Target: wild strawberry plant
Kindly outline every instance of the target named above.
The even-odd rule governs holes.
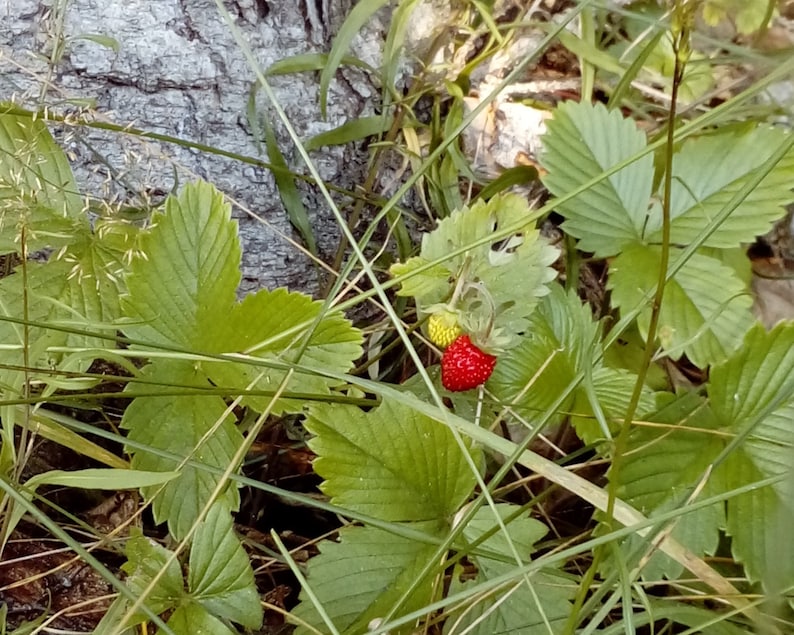
[[[7,155],[0,164],[0,247],[18,258],[13,274],[0,279],[4,364],[0,370],[3,469],[8,517],[3,540],[26,511],[43,522],[47,516],[32,504],[38,485],[67,483],[95,488],[121,482],[138,490],[168,539],[158,543],[134,529],[123,540],[125,562],[118,578],[108,573],[119,593],[96,632],[129,633],[142,622],[155,622],[163,633],[232,633],[260,628],[263,613],[250,561],[232,525],[239,503],[238,476],[245,453],[271,415],[294,414],[304,422],[323,492],[340,516],[351,518],[303,569],[292,563],[303,590],[290,618],[301,632],[342,632],[549,633],[597,630],[619,600],[626,625],[654,622],[654,610],[692,628],[713,618],[693,606],[651,598],[640,582],[696,576],[696,593],[718,592],[751,621],[759,616],[738,591],[759,591],[792,603],[794,556],[785,532],[793,521],[794,326],[785,323],[768,332],[753,320],[743,243],[768,229],[792,202],[793,142],[783,131],[757,124],[704,130],[688,123],[672,148],[648,139],[631,119],[598,105],[564,103],[556,109],[543,142],[544,185],[558,199],[537,210],[517,195],[499,195],[456,208],[423,238],[417,255],[390,268],[397,295],[413,299],[419,326],[430,342],[428,372],[395,386],[350,375],[364,339],[338,309],[285,289],[259,291],[238,301],[240,246],[228,203],[209,183],[186,184],[142,229],[111,217],[88,220],[67,161],[42,122],[4,113],[0,119],[0,142]],[[45,406],[55,391],[80,391],[99,381],[81,373],[98,357],[110,358],[130,373],[124,395],[130,400],[120,423],[129,460],[112,455],[60,424]],[[516,465],[531,470],[596,507],[601,525],[571,546],[549,539],[549,528],[536,512],[543,493],[518,506],[497,491]],[[587,257],[606,261],[611,304],[600,321],[580,298],[554,281],[559,250],[541,236],[536,222],[553,208],[566,219],[562,227]],[[38,475],[23,484],[13,483],[17,431],[35,425],[62,443],[74,443],[108,468]],[[607,474],[617,497],[526,448],[542,435],[569,424],[597,462],[616,458],[615,431],[631,426],[620,468]],[[709,375],[700,386],[675,385],[662,374],[645,383],[645,371],[616,350],[618,338],[655,351],[655,360],[687,361]],[[705,556],[730,554],[745,571],[745,587],[738,589]],[[600,555],[601,584],[591,590],[580,564],[607,541],[616,547]],[[649,340],[654,288],[666,280],[655,339]],[[670,209],[670,240],[664,240],[662,205]],[[376,398],[366,409],[352,403],[363,392]],[[665,164],[672,166],[669,201],[663,187]],[[723,617],[714,632],[741,633]],[[661,273],[659,253],[671,251],[671,267]],[[253,415],[241,427],[239,408]]]
[[[103,346],[106,338],[114,335],[113,322],[119,318],[125,257],[134,248],[136,227],[102,215],[90,223],[66,157],[43,122],[0,111],[0,143],[3,153],[0,170],[0,250],[8,263],[19,262],[13,274],[0,279],[1,312],[0,335],[4,348],[0,379],[4,400],[11,403],[29,398],[33,385],[85,387],[87,382],[83,378],[55,377],[48,371],[57,366],[68,371],[84,371],[92,359],[83,352],[67,353],[68,348],[82,349]],[[17,464],[14,436],[17,426],[31,423],[17,405],[3,404],[1,410],[3,443],[0,452],[0,471],[11,474]],[[49,258],[28,259],[33,254],[42,254],[44,249],[50,252]],[[46,328],[47,324],[57,325],[58,329]]]
[[[432,331],[439,320],[469,336],[474,344],[494,354],[514,343],[524,331],[539,299],[548,293],[548,285],[556,275],[550,265],[557,259],[558,251],[544,240],[535,226],[537,220],[526,201],[513,194],[475,203],[470,207],[457,210],[440,222],[435,230],[424,235],[420,255],[393,266],[390,271],[401,280],[399,295],[414,296],[420,316],[430,315],[428,335],[438,343],[443,343]]]
[[[179,550],[170,551],[139,535],[127,540],[126,590],[108,613],[98,632],[121,632],[147,617],[167,612],[166,633],[233,632],[232,622],[255,629],[262,617],[250,564],[232,529],[231,514],[239,505],[239,494],[228,478],[238,470],[247,445],[231,413],[232,403],[255,407],[264,402],[269,413],[300,412],[306,399],[323,399],[337,382],[317,373],[345,373],[361,353],[361,335],[344,317],[301,294],[280,290],[259,292],[237,302],[240,246],[229,206],[209,183],[187,184],[143,230],[108,218],[89,224],[66,159],[42,122],[7,114],[2,116],[3,143],[14,156],[3,163],[6,192],[2,213],[3,249],[23,259],[12,274],[0,280],[8,354],[3,364],[3,447],[5,472],[14,470],[15,427],[44,421],[43,433],[63,443],[80,439],[47,418],[46,409],[34,420],[16,405],[30,399],[31,386],[43,385],[44,397],[54,389],[85,388],[85,381],[57,381],[57,371],[84,370],[96,356],[108,356],[135,373],[124,392],[132,399],[121,421],[133,460],[122,468],[35,476],[31,488],[43,483],[70,483],[82,487],[105,488],[104,480],[127,483],[121,487],[138,487],[152,507],[155,523],[166,523],[172,539],[190,544],[187,580],[183,580]],[[126,352],[108,350],[104,340],[115,340],[117,329],[125,335]],[[46,263],[26,261],[29,252],[46,248],[52,250]],[[102,451],[86,441],[74,446],[108,462]],[[145,361],[140,369],[125,363],[120,355]],[[11,517],[18,521],[22,513],[13,509]],[[23,493],[18,505],[32,498]]]
[[[792,200],[790,187],[794,153],[788,152],[773,166],[767,163],[782,144],[790,143],[783,131],[766,126],[748,124],[737,128],[713,132],[683,141],[673,158],[671,208],[672,266],[661,311],[660,342],[666,355],[677,360],[684,354],[701,369],[721,360],[737,348],[753,321],[747,278],[748,266],[745,256],[736,257],[735,250],[751,237],[764,234],[784,213],[784,206]],[[651,309],[642,300],[658,281],[662,218],[659,185],[662,176],[654,169],[654,157],[643,134],[633,121],[603,107],[569,102],[559,107],[544,139],[543,164],[549,172],[543,183],[558,197],[575,191],[605,172],[626,165],[556,207],[566,218],[563,229],[577,239],[579,249],[601,258],[611,258],[608,283],[614,306],[624,313],[642,308],[636,320],[643,335],[646,331]]]
[[[142,488],[143,496],[152,502],[155,522],[167,522],[170,534],[177,540],[192,538],[190,571],[205,570],[206,576],[188,580],[188,591],[171,597],[169,607],[177,607],[176,632],[186,632],[181,624],[217,631],[219,618],[256,628],[261,620],[261,607],[252,600],[253,576],[239,544],[231,538],[230,513],[240,504],[237,490],[228,477],[237,471],[247,446],[224,397],[266,413],[301,412],[306,399],[322,399],[336,383],[316,371],[344,373],[361,353],[361,336],[339,312],[324,312],[322,304],[296,292],[262,290],[238,302],[235,296],[240,277],[237,226],[230,218],[230,207],[210,184],[199,183],[186,186],[179,197],[171,197],[141,240],[142,256],[130,264],[121,328],[144,359],[161,350],[188,352],[187,360],[177,355],[153,359],[127,387],[131,394],[146,391],[150,394],[133,398],[121,421],[131,443],[132,469],[160,472],[178,472],[178,476],[161,486]],[[130,571],[136,583],[156,588],[163,581],[153,576],[145,554],[131,560]],[[226,540],[225,545],[197,546],[201,524],[217,506],[224,510],[212,519],[219,526],[207,532],[216,540]],[[220,570],[232,586],[219,582],[211,572]],[[218,548],[228,550],[230,560],[219,559]],[[196,550],[202,566],[191,564]],[[136,549],[153,549],[138,541]],[[231,571],[232,562],[242,565]],[[223,386],[220,393],[210,389]]]

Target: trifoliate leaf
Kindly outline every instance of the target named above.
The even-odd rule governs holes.
[[[545,635],[550,632],[559,632],[571,611],[571,606],[568,600],[576,588],[561,576],[541,571],[528,575],[530,588],[523,576],[517,575],[515,581],[507,585],[496,595],[489,593],[482,598],[472,597],[462,610],[452,611],[445,622],[444,633],[470,632],[479,635],[491,635],[495,633],[520,633],[524,635]],[[510,540],[520,553],[528,556],[534,549],[534,544],[548,532],[543,524],[525,516],[519,516],[507,524]],[[454,578],[450,590],[453,594],[475,588],[477,584],[508,573],[517,566],[504,561],[469,555],[478,570],[476,579],[462,582],[458,577]],[[491,509],[481,508],[464,530],[464,537],[472,543],[497,525]],[[481,544],[482,548],[510,557],[506,536],[499,530]],[[498,505],[497,510],[504,521],[516,513],[517,508],[511,505]]]
[[[308,367],[340,373],[348,372],[361,354],[362,335],[340,312],[330,312],[322,317],[313,332],[308,333],[322,313],[323,305],[305,295],[278,289],[273,291],[263,290],[246,297],[242,303],[235,305],[223,324],[217,325],[215,349],[236,352],[244,352],[254,357],[286,364],[297,362]],[[215,384],[226,387],[231,386],[275,392],[286,374],[286,370],[257,365],[224,361],[204,364]],[[300,372],[292,375],[285,390],[321,397],[330,393],[328,388],[340,382],[314,374]],[[273,414],[303,411],[306,400],[282,398],[272,405],[270,396],[247,395],[243,399],[244,403],[261,412],[270,407]]]
[[[733,197],[741,190],[786,139],[787,132],[770,128],[759,127],[755,129],[716,134],[687,141],[673,157],[671,208],[671,243],[688,245],[706,228]],[[647,155],[560,205],[557,210],[567,218],[562,227],[578,239],[580,249],[593,252],[600,257],[614,256],[638,243],[652,244],[661,242],[662,210],[659,203],[651,204],[653,165],[651,156]],[[543,165],[549,171],[543,182],[556,196],[564,196],[643,150],[646,145],[644,136],[630,120],[623,119],[617,111],[608,112],[604,106],[581,103],[565,103],[558,108],[544,136]],[[794,199],[790,186],[794,173],[794,153],[789,153],[705,241],[705,247],[733,248],[753,236],[766,233],[772,224],[786,213],[784,207]]]
[[[239,264],[241,252],[237,235],[237,225],[230,217],[230,207],[216,189],[203,181],[185,186],[178,197],[171,196],[166,201],[164,213],[156,213],[153,218],[154,228],[142,236],[141,248],[145,255],[133,261],[127,280],[129,295],[123,299],[125,314],[129,319],[123,330],[129,337],[154,344],[201,350],[205,340],[226,319],[233,303],[240,276]]]
[[[543,179],[545,186],[556,196],[566,195],[611,168],[632,157],[646,147],[646,138],[633,121],[623,118],[617,110],[609,111],[601,104],[566,102],[557,108],[543,138],[542,166],[549,172]],[[601,257],[613,256],[629,245],[642,240],[648,213],[654,173],[653,158],[649,153],[614,174],[602,180],[567,202],[560,204],[557,209],[566,219],[563,228],[579,240],[579,248]]]
[[[190,554],[188,578],[190,593],[185,591],[180,561],[170,551],[142,535],[135,535],[127,541],[126,550],[127,562],[121,567],[127,574],[126,584],[136,596],[142,596],[156,577],[157,581],[146,596],[146,606],[159,615],[175,608],[167,624],[176,633],[205,633],[214,635],[237,633],[217,618],[229,620],[251,628],[258,628],[261,623],[262,611],[248,558],[234,534],[229,507],[219,502],[214,505],[196,531]],[[139,623],[147,618],[140,611],[126,623]],[[119,614],[127,604],[126,600],[112,610]],[[117,625],[118,617],[111,624]]]
[[[215,503],[196,531],[190,553],[188,583],[191,599],[212,614],[221,617],[250,628],[260,628],[263,613],[248,556],[234,533],[230,509],[221,503]]]
[[[212,386],[188,361],[159,359],[141,372],[142,382],[130,382],[127,391],[144,392],[154,395],[136,397],[126,410],[122,422],[122,427],[128,429],[128,440],[152,447],[152,452],[134,447],[128,449],[133,453],[132,468],[149,471],[181,471],[180,476],[164,485],[142,488],[146,500],[153,500],[153,512],[156,523],[167,521],[170,533],[178,539],[185,536],[217,485],[221,476],[189,465],[180,466],[180,461],[161,456],[157,451],[164,451],[224,471],[233,459],[236,450],[242,442],[242,436],[235,426],[230,415],[225,415],[226,405],[219,395],[200,396],[194,393]],[[237,489],[229,485],[219,499],[232,509],[236,509],[239,499]],[[185,387],[186,395],[173,394],[175,385]],[[162,396],[155,396],[159,392],[172,393]]]
[[[661,309],[657,334],[665,353],[673,359],[678,359],[684,354],[701,369],[723,359],[739,346],[744,334],[754,321],[751,312],[752,299],[745,286],[732,269],[712,258],[696,252],[666,286]],[[635,245],[626,249],[611,263],[608,285],[612,292],[613,304],[623,312],[634,310],[647,293],[656,286],[659,278],[659,248]],[[647,307],[637,318],[641,334],[646,338],[651,309]],[[673,262],[680,251],[674,249],[670,257]]]
[[[674,157],[671,202],[671,243],[688,245],[706,228],[736,193],[740,191],[785,140],[788,133],[777,129],[760,127],[755,129],[716,134],[688,140]],[[704,246],[723,248],[736,247],[751,237],[767,233],[774,222],[786,215],[785,206],[794,201],[791,185],[794,174],[794,153],[790,152],[716,229],[705,241]],[[646,240],[650,243],[661,243],[661,214],[657,213],[650,218],[646,232]]]
[[[58,248],[70,242],[75,234],[88,229],[87,218],[82,214],[83,202],[64,152],[54,140],[43,120],[0,112],[0,253],[20,251],[20,232],[24,227],[27,250],[31,252],[47,247]]]
[[[693,392],[668,403],[647,420],[658,425],[651,427],[636,426],[632,433],[629,447],[617,477],[618,486],[617,495],[646,515],[650,516],[681,507],[724,446],[725,439],[720,433],[718,423],[705,402]],[[672,532],[673,537],[696,554],[714,554],[719,543],[719,528],[725,524],[723,506],[717,503],[706,508],[684,514],[676,520]],[[683,566],[657,550],[643,569],[643,577],[648,580],[675,579],[683,573]],[[649,539],[636,535],[620,545],[626,556],[639,547],[649,548]],[[719,493],[723,485],[712,474],[699,495],[700,499]]]
[[[166,204],[166,212],[155,216],[156,223],[143,242],[143,256],[135,260],[127,280],[129,294],[123,301],[127,318],[124,330],[130,337],[156,344],[214,353],[243,353],[283,365],[298,362],[307,366],[338,373],[347,372],[361,352],[361,336],[339,312],[331,312],[319,319],[323,305],[304,295],[280,289],[249,295],[241,304],[234,301],[239,280],[240,250],[236,225],[230,218],[230,210],[220,194],[208,184],[199,183],[186,186],[178,198],[170,197]],[[272,394],[277,390],[286,371],[251,364],[228,362],[204,362],[203,367],[217,385],[228,388],[230,392],[261,391]],[[325,396],[333,383],[317,375],[296,372],[286,391]],[[303,399],[280,399],[271,412],[300,411],[305,404]],[[246,396],[245,403],[259,410],[267,409],[271,396]]]
[[[474,487],[475,479],[462,451],[448,428],[400,403],[385,398],[380,406],[366,413],[355,407],[320,405],[312,406],[305,427],[317,436],[308,443],[318,456],[314,464],[316,472],[325,479],[321,489],[339,506],[391,521],[414,521],[446,518],[454,514],[470,495]],[[479,451],[468,449],[476,465],[482,460]]]
[[[141,535],[136,535],[127,540],[125,552],[128,561],[121,568],[127,573],[126,584],[136,597],[141,597],[154,579],[159,576],[158,580],[146,596],[145,604],[155,613],[160,614],[180,604],[185,596],[183,578],[179,562],[176,558],[168,562],[173,553],[150,539]],[[130,620],[133,624],[144,621],[147,617],[142,612]]]
[[[320,554],[310,561],[307,578],[312,590],[339,632],[366,632],[369,623],[374,619],[385,617],[396,602],[417,579],[421,571],[436,552],[437,546],[369,527],[346,527],[339,531],[339,543],[327,540],[320,543]],[[433,592],[434,580],[430,576],[419,583],[394,617],[403,615],[427,605]],[[292,614],[323,632],[329,631],[306,593],[302,590],[299,604]],[[422,530],[431,536],[440,537],[445,532],[441,523],[411,523],[409,527]],[[299,626],[295,634],[303,635],[315,632]]]
[[[500,331],[507,337],[523,332],[539,298],[548,293],[547,285],[557,275],[550,266],[556,260],[558,252],[541,237],[530,217],[530,208],[523,198],[513,195],[498,195],[486,202],[478,201],[470,207],[457,210],[440,222],[435,230],[423,236],[420,256],[392,266],[391,274],[406,277],[398,294],[415,296],[421,310],[431,305],[449,301],[459,280],[480,285],[480,289],[465,287],[455,306],[469,332],[478,330],[494,316],[494,331]],[[492,235],[505,227],[516,227],[515,233],[496,241]],[[411,275],[421,267],[436,262],[429,270]],[[465,252],[451,257],[450,252],[466,247]]]

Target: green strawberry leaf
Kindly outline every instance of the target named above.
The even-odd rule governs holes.
[[[84,205],[65,154],[52,137],[43,120],[0,112],[0,253],[16,252],[20,250],[20,232],[24,227],[27,250],[32,252],[45,248],[59,248],[69,243],[76,234],[88,231],[88,222],[83,212]]]
[[[186,535],[217,485],[220,476],[188,465],[180,466],[180,461],[161,456],[157,451],[164,451],[222,470],[226,469],[243,439],[226,410],[226,403],[217,395],[200,396],[195,394],[196,390],[212,388],[210,384],[191,362],[161,359],[143,369],[140,378],[146,382],[129,382],[127,390],[131,392],[146,392],[154,395],[136,397],[125,411],[121,425],[128,430],[128,440],[151,447],[152,451],[131,447],[133,468],[148,471],[180,471],[180,476],[161,486],[147,487],[140,489],[147,500],[153,500],[153,512],[156,523],[167,522],[171,534],[178,539]],[[220,498],[230,509],[235,509],[240,501],[236,487],[227,486]],[[173,394],[175,386],[182,386],[189,392],[185,395]],[[167,393],[157,397],[158,392]]]
[[[673,399],[647,420],[662,425],[651,427],[637,426],[633,431],[623,464],[617,476],[618,496],[649,517],[680,507],[684,498],[695,486],[724,446],[724,437],[720,435],[719,424],[703,399],[692,393],[686,393],[679,398]],[[715,554],[719,541],[719,528],[725,525],[723,505],[717,504],[685,514],[676,520],[672,532],[673,537],[695,554]],[[682,566],[657,550],[643,569],[643,577],[648,580],[675,579],[684,571]],[[637,535],[625,541],[621,548],[627,556],[641,546],[648,547],[648,539]],[[698,497],[703,498],[719,493],[721,486],[712,477]]]
[[[153,227],[141,238],[141,255],[134,259],[127,280],[128,295],[122,298],[123,328],[127,335],[157,347],[176,347],[198,352],[249,354],[253,363],[222,361],[187,362],[159,360],[143,371],[142,378],[168,385],[208,388],[214,383],[232,396],[255,390],[266,396],[247,395],[243,403],[265,411],[287,371],[274,369],[299,363],[324,371],[347,372],[361,352],[361,334],[338,312],[321,315],[322,305],[305,296],[280,290],[260,292],[236,303],[236,288],[239,281],[240,249],[236,225],[221,194],[207,183],[188,184],[177,197],[168,197],[164,213],[156,214]],[[230,417],[223,418],[226,405],[220,396],[165,395],[135,398],[125,415],[122,425],[129,430],[129,440],[149,445],[152,450],[134,449],[133,465],[171,471],[176,463],[157,454],[163,450],[225,470],[242,440]],[[165,486],[153,503],[156,522],[167,521],[172,534],[183,537],[217,483],[217,476],[185,465],[179,478]],[[309,398],[326,396],[334,383],[316,374],[296,371],[286,389]],[[305,406],[305,398],[281,399],[270,412],[299,411]],[[222,497],[230,508],[235,508],[238,500],[235,488],[227,488]],[[154,393],[165,390],[133,382],[128,389]],[[151,497],[159,490],[146,487],[144,496]],[[124,236],[114,235],[120,245],[128,246]]]
[[[213,345],[214,349],[244,352],[262,360],[289,364],[297,362],[307,367],[341,373],[349,372],[353,365],[353,361],[361,355],[362,334],[339,312],[331,312],[321,317],[323,304],[302,294],[277,289],[273,291],[263,290],[246,297],[242,303],[235,305],[223,324],[218,325],[216,333],[218,344]],[[248,387],[253,390],[274,391],[279,386],[288,371],[267,366],[223,361],[204,365],[216,385]],[[329,394],[331,387],[339,383],[316,374],[295,372],[285,390],[320,397]],[[271,405],[272,397],[266,396],[245,395],[242,402],[261,412],[270,406],[273,414],[302,411],[306,400],[282,398]],[[308,333],[318,319],[317,328]]]
[[[531,218],[529,205],[524,199],[515,195],[497,195],[487,202],[479,201],[466,208],[457,210],[441,221],[435,230],[423,236],[421,255],[391,266],[391,273],[402,279],[399,295],[415,297],[421,311],[432,305],[449,301],[460,278],[468,282],[481,285],[481,289],[465,289],[455,305],[465,320],[466,331],[476,332],[489,322],[494,312],[494,331],[508,338],[524,331],[539,298],[549,293],[547,286],[557,275],[550,266],[557,258],[558,252],[541,237]],[[516,226],[516,232],[504,240],[490,240],[475,247],[478,241],[486,240],[502,228]],[[470,246],[463,254],[449,257],[450,251]],[[427,271],[416,273],[419,268],[435,262]]]
[[[744,334],[754,321],[751,312],[752,299],[743,283],[736,275],[733,269],[710,257],[696,252],[666,286],[659,319],[658,336],[665,353],[673,359],[679,359],[684,353],[696,365],[701,368],[722,360],[738,346]],[[611,264],[608,287],[612,292],[613,304],[622,311],[632,311],[656,285],[659,278],[659,248],[639,245],[633,245],[625,249]],[[651,311],[649,305],[637,318],[642,337],[646,337]],[[680,250],[672,250],[671,261],[675,260]]]
[[[619,429],[629,409],[632,393],[637,380],[636,374],[623,369],[611,368],[598,364],[574,394],[575,398],[571,410],[571,422],[580,438],[588,445],[593,445],[605,440],[605,433],[594,412],[593,405],[585,387],[586,382],[591,382],[593,393],[597,400],[600,408],[606,419],[611,433]],[[635,415],[640,417],[653,410],[655,405],[653,393],[647,386],[643,386]]]
[[[608,111],[603,105],[572,102],[565,102],[557,108],[543,138],[542,166],[549,172],[543,179],[544,184],[556,197],[565,195],[640,152],[647,146],[645,136],[631,120],[623,118],[618,110]],[[562,228],[579,240],[579,248],[602,257],[613,256],[629,245],[642,241],[648,214],[654,174],[653,159],[649,153],[557,207],[558,211],[567,218]]]
[[[0,340],[5,346],[2,359],[5,364],[18,366],[31,365],[47,368],[57,362],[57,356],[46,351],[49,346],[65,344],[67,337],[64,332],[48,329],[46,325],[59,315],[61,307],[57,301],[67,293],[68,285],[69,265],[62,261],[44,263],[26,262],[26,273],[24,277],[19,271],[0,280],[0,316],[16,319],[26,319],[37,326],[30,326],[26,334],[23,325],[0,319]],[[22,352],[25,345],[29,346],[26,360]],[[17,372],[3,369],[0,373]]]
[[[196,531],[190,553],[188,577],[188,583],[191,599],[212,614],[253,629],[261,627],[263,613],[248,556],[234,533],[230,510],[222,503],[215,503]]]
[[[390,521],[413,521],[443,519],[453,515],[472,493],[476,479],[449,429],[403,405],[385,398],[379,407],[366,413],[357,408],[320,404],[311,407],[305,427],[317,436],[308,443],[318,457],[314,463],[315,471],[326,480],[320,487],[336,505]],[[482,461],[479,450],[469,449],[476,465]]]
[[[479,635],[491,635],[495,633],[520,633],[528,635],[544,635],[561,630],[572,608],[568,600],[576,587],[561,576],[543,571],[529,575],[530,590],[522,577],[517,576],[515,582],[496,595],[489,594],[475,602],[468,601],[462,609],[450,613],[445,623],[444,633],[470,632]],[[548,532],[544,524],[520,514],[507,524],[510,540],[521,553],[529,554],[534,551],[534,544]],[[459,577],[453,578],[450,594],[476,589],[477,584],[506,574],[515,568],[515,564],[485,557],[469,555],[479,572],[474,580],[461,581]],[[471,543],[492,530],[497,524],[491,509],[481,508],[464,530],[464,537]],[[498,530],[481,544],[481,548],[509,557],[507,538]],[[518,507],[501,503],[496,509],[505,522],[517,512]]]
[[[232,222],[230,207],[216,189],[203,181],[185,186],[178,197],[170,196],[165,203],[165,212],[155,214],[152,220],[154,227],[141,237],[141,250],[146,256],[133,260],[127,280],[129,295],[122,300],[127,320],[123,330],[129,337],[158,345],[201,350],[213,331],[228,318],[240,278],[240,250],[236,222]]]
[[[782,323],[769,333],[759,324],[749,331],[741,348],[729,359],[712,370],[708,391],[713,410],[721,424],[733,433],[748,435],[719,469],[730,488],[765,478],[778,476],[782,479],[774,485],[746,493],[728,501],[728,530],[733,538],[732,546],[734,555],[743,563],[751,580],[763,580],[769,588],[794,585],[794,553],[787,535],[794,521],[794,381],[791,372],[794,356],[794,323]]]
[[[156,215],[156,224],[143,241],[144,258],[137,258],[127,279],[129,295],[122,300],[126,317],[124,331],[130,337],[160,345],[214,353],[243,353],[263,360],[263,364],[235,362],[204,362],[200,365],[217,385],[242,393],[248,390],[266,392],[264,396],[247,395],[243,403],[263,412],[287,371],[272,368],[274,362],[281,366],[299,363],[309,367],[341,373],[349,371],[353,362],[361,353],[361,334],[337,311],[321,316],[322,304],[303,295],[280,289],[248,295],[241,304],[234,300],[239,279],[240,250],[236,224],[231,220],[229,207],[218,192],[209,184],[197,183],[186,186],[178,198],[170,197],[166,203],[166,213]],[[315,374],[300,372],[294,374],[286,390],[321,397],[336,383]],[[271,410],[274,414],[302,410],[303,399],[280,399]]]
[[[581,372],[588,371],[593,385],[593,392],[606,416],[612,420],[622,418],[628,406],[628,398],[637,377],[628,371],[609,369],[593,361],[598,348],[600,326],[593,318],[590,307],[582,302],[574,292],[567,293],[557,284],[543,301],[531,318],[527,332],[515,346],[501,355],[487,386],[503,406],[508,404],[527,424],[532,425],[558,398],[561,390]],[[567,398],[560,407],[559,414],[552,418],[551,425],[558,424],[570,415],[579,435],[589,444],[604,438],[604,432],[593,417],[593,409],[585,383],[581,383]],[[638,413],[648,412],[654,406],[650,392],[646,388],[642,395]]]
[[[713,553],[717,545],[719,527],[726,527],[732,538],[731,547],[735,558],[743,564],[750,581],[763,583],[767,590],[774,591],[794,585],[794,550],[788,537],[794,518],[794,380],[790,374],[794,358],[794,323],[785,323],[767,333],[759,323],[748,332],[740,348],[728,358],[712,368],[708,389],[708,404],[695,394],[684,395],[668,404],[650,419],[665,426],[639,427],[632,433],[631,444],[624,466],[617,476],[620,496],[650,515],[679,506],[696,487],[702,487],[699,497],[728,494],[728,502],[683,515],[677,519],[673,535],[696,553]],[[646,570],[647,577],[677,576],[682,567],[655,553]],[[769,478],[778,478],[773,484],[755,488],[736,496],[732,490]],[[716,460],[730,443],[735,446],[713,470]],[[628,545],[638,545],[639,537]]]
[[[211,614],[201,605],[194,603],[178,606],[168,620],[167,624],[177,635],[186,634],[238,635],[238,631],[233,629]]]
[[[687,140],[674,156],[671,201],[671,243],[686,245],[695,240],[737,193],[752,179],[785,139],[786,132],[766,127],[758,127]],[[652,156],[647,154],[558,206],[558,211],[567,218],[562,228],[579,240],[579,248],[601,257],[611,257],[641,244],[661,243],[662,211],[658,203],[651,204],[652,185],[654,173]],[[544,137],[543,165],[549,171],[543,182],[555,196],[564,196],[639,153],[646,147],[645,137],[631,120],[625,119],[616,111],[607,111],[604,105],[566,102],[558,107]],[[704,247],[735,248],[751,236],[765,234],[772,224],[785,214],[785,206],[794,200],[790,187],[794,172],[794,151],[776,166],[732,213],[705,239]]]
[[[189,593],[185,591],[182,568],[172,552],[140,534],[131,536],[126,545],[127,562],[121,566],[127,574],[126,584],[136,596],[142,596],[156,577],[160,577],[146,596],[146,606],[158,615],[176,608],[166,624],[176,633],[237,633],[218,618],[235,622],[250,628],[258,628],[262,620],[262,609],[247,555],[233,533],[232,521],[229,508],[221,501],[212,506],[206,517],[196,530],[190,554],[188,574]],[[112,616],[103,622],[104,628],[116,627],[129,602],[123,600],[116,602],[111,610]],[[147,616],[138,612],[127,622],[133,624],[145,621]]]
[[[786,131],[760,127],[753,129],[721,133],[688,140],[674,157],[671,199],[671,243],[689,245],[740,189],[742,189],[785,138]],[[789,153],[761,182],[725,220],[721,222],[705,241],[704,246],[720,248],[733,248],[745,242],[750,237],[767,233],[774,222],[785,216],[785,206],[794,201],[791,184],[794,174],[794,153]],[[649,220],[646,232],[646,240],[651,243],[661,243],[661,214],[655,214]]]
[[[120,298],[127,291],[124,283],[125,259],[132,249],[137,233],[135,226],[127,223],[110,223],[98,221],[94,232],[82,234],[67,250],[62,259],[72,267],[67,277],[68,284],[61,300],[68,308],[61,322],[71,327],[105,334],[108,338],[116,335],[116,324],[122,314]],[[77,348],[104,348],[109,346],[109,340],[71,332],[68,336],[68,345]]]
[[[393,605],[417,579],[421,571],[436,552],[436,545],[404,537],[375,528],[350,526],[339,530],[339,543],[327,540],[320,543],[320,554],[309,561],[307,580],[316,597],[339,632],[365,633],[371,620],[385,616]],[[415,589],[395,617],[420,609],[430,602],[434,586],[433,577],[426,577]],[[291,614],[322,632],[328,632],[327,627],[306,593],[302,590],[299,604]],[[432,537],[440,538],[446,531],[444,525],[437,522],[409,523],[413,529],[420,529]],[[318,632],[300,626],[295,633],[301,635]]]
[[[146,596],[145,604],[155,613],[160,614],[180,604],[185,598],[184,582],[179,561],[175,559],[168,563],[172,553],[154,541],[138,533],[126,541],[125,554],[128,560],[121,567],[127,573],[126,584],[136,597],[142,597],[154,578],[160,576],[152,589]],[[139,623],[146,620],[145,614],[139,613],[129,621]]]

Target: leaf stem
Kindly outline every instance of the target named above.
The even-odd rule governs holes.
[[[678,0],[673,16],[672,43],[675,59],[672,82],[670,106],[667,116],[667,127],[662,209],[662,231],[659,264],[659,276],[652,304],[643,358],[625,415],[614,444],[607,491],[608,498],[604,516],[604,524],[609,532],[614,531],[614,515],[618,477],[627,448],[632,422],[636,414],[648,370],[652,362],[656,337],[660,316],[670,256],[672,170],[674,149],[678,94],[690,53],[689,42],[690,33],[691,7]],[[588,591],[604,555],[603,549],[596,549],[594,553],[594,558],[580,585],[570,617],[566,624],[565,633],[573,633],[578,623],[578,617]],[[616,543],[608,543],[613,549]]]
[[[662,235],[659,264],[659,277],[652,305],[645,348],[642,361],[626,415],[614,445],[614,453],[608,490],[609,496],[605,521],[612,530],[617,478],[625,453],[632,422],[638,406],[647,372],[652,362],[654,347],[664,293],[670,253],[670,217],[673,156],[676,110],[679,87],[683,79],[689,48],[688,44],[689,30],[687,16],[683,16],[673,33],[673,46],[675,61],[671,94],[671,105],[668,113],[663,200],[662,205]],[[687,9],[677,3],[676,14],[686,13]]]
[[[467,286],[467,281],[471,260],[470,256],[467,255],[461,268],[454,288],[452,296],[448,304],[449,310],[455,310],[457,302],[466,290]]]

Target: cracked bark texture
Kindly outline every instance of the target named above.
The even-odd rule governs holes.
[[[82,100],[89,100],[100,120],[173,136],[267,161],[263,146],[254,138],[247,116],[247,104],[255,76],[213,0],[0,0],[0,98],[34,108],[49,105],[67,112]],[[281,285],[313,293],[319,284],[317,267],[287,240],[298,240],[280,203],[270,171],[206,152],[128,135],[77,126],[53,130],[68,152],[83,192],[120,204],[138,204],[140,193],[163,194],[182,183],[199,178],[210,180],[234,201],[243,244],[242,291]],[[261,69],[290,55],[325,51],[354,0],[224,0],[224,4],[253,51]],[[304,73],[272,78],[272,84],[293,126],[303,140],[358,116],[375,113],[379,92],[363,72],[341,68],[329,92],[327,120],[322,120],[318,106],[318,73]],[[313,155],[323,180],[351,190],[365,178],[367,154],[360,146],[326,149]],[[325,202],[313,188],[301,187],[322,256],[328,260],[339,242],[340,232]],[[386,30],[386,14],[378,14],[355,39],[352,54],[377,67]],[[282,152],[289,158],[297,155],[261,92],[258,111],[274,123]],[[118,52],[87,37],[96,35],[112,38],[118,43]],[[296,160],[292,166],[299,172],[306,171]]]

